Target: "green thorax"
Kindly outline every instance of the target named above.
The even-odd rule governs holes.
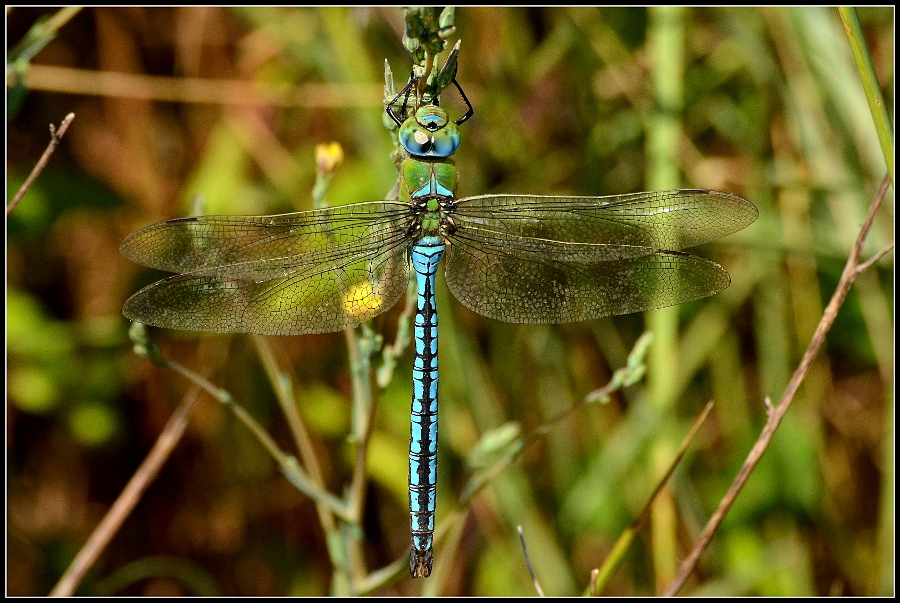
[[[401,180],[400,195],[402,199],[408,202],[412,202],[416,199],[426,198],[436,196],[455,197],[458,184],[458,177],[454,162],[450,159],[444,158],[433,159],[416,157],[408,157],[402,161],[400,168]]]
[[[447,202],[452,201],[455,196],[458,183],[458,178],[454,163],[449,159],[428,159],[413,157],[404,160],[401,164],[401,199],[420,207],[420,211],[417,215],[419,231],[422,237],[426,237],[430,243],[436,243],[442,232],[442,227],[447,217]]]

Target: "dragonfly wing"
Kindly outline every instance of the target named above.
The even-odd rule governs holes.
[[[482,236],[485,231],[459,230],[451,237],[445,274],[448,286],[459,301],[473,311],[493,319],[516,323],[565,323],[661,308],[712,295],[728,287],[730,279],[726,271],[715,263],[683,252],[658,250],[642,247],[631,247],[631,256],[622,256],[618,259],[605,259],[603,254],[591,257],[598,245],[573,243],[558,245],[545,253],[515,247],[516,238],[510,242]]]
[[[624,246],[621,257],[629,257],[636,247],[672,250],[689,248],[733,233],[751,224],[758,216],[758,209],[747,200],[728,193],[696,189],[656,191],[601,197],[508,195],[487,195],[464,198],[458,202],[452,215],[459,230],[473,227],[503,233],[507,235],[545,240],[613,246]]]
[[[193,270],[159,281],[139,291],[126,302],[122,312],[132,320],[167,328],[196,331],[285,335],[330,332],[357,325],[391,308],[406,290],[408,282],[407,234],[408,210],[404,204],[363,204],[343,213],[326,210],[266,218],[211,217],[161,223],[141,230],[123,244],[123,250],[138,256],[141,262],[181,272],[191,266]],[[188,260],[180,261],[162,241],[181,243],[192,241],[210,251],[215,260],[191,251]],[[360,212],[361,205],[372,211]]]
[[[120,246],[120,253],[135,263],[160,270],[182,274],[225,265],[258,261],[290,263],[291,258],[346,242],[368,237],[378,237],[380,232],[410,220],[409,204],[389,201],[377,201],[271,216],[204,216],[173,219],[149,225],[129,235]]]

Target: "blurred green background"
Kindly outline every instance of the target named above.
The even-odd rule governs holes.
[[[533,595],[515,527],[522,524],[538,579],[547,594],[576,595],[648,498],[673,450],[708,399],[717,403],[655,513],[603,594],[646,595],[662,592],[739,468],[765,421],[764,397],[778,401],[832,293],[864,214],[887,169],[836,9],[543,9],[461,8],[451,42],[462,39],[459,79],[475,109],[455,158],[461,177],[460,195],[507,193],[602,195],[676,186],[727,190],[757,204],[761,218],[748,229],[696,251],[730,270],[732,288],[669,314],[679,327],[666,355],[650,356],[649,380],[629,388],[605,406],[587,405],[559,424],[474,499],[456,547],[435,546],[441,577],[416,582],[403,575],[377,594]],[[11,595],[47,595],[149,449],[190,384],[132,353],[120,307],[131,293],[159,276],[120,258],[117,247],[126,234],[150,222],[189,214],[192,196],[202,194],[208,213],[261,214],[311,209],[315,144],[338,140],[347,154],[327,193],[333,204],[385,198],[396,176],[382,117],[383,61],[388,58],[401,87],[409,71],[401,9],[195,8],[84,8],[23,69],[25,81],[13,85],[7,68],[7,186],[10,199],[49,142],[48,126],[73,111],[77,117],[49,165],[7,222],[7,592]],[[683,592],[701,595],[885,595],[893,593],[894,260],[892,252],[857,281],[778,434]],[[328,593],[332,573],[314,505],[291,486],[254,439],[216,401],[204,396],[175,452],[77,591],[81,594],[308,595]],[[440,276],[442,410],[438,522],[449,515],[470,472],[464,461],[483,433],[515,420],[527,433],[606,383],[648,323],[641,314],[552,327],[501,324],[471,313],[449,295]],[[296,395],[332,492],[340,495],[353,472],[349,434],[351,379],[343,333],[271,339],[295,379]],[[366,565],[374,570],[405,556],[409,542],[406,486],[411,360],[409,349],[382,393],[369,458],[365,521]],[[289,450],[290,436],[249,338],[153,331],[164,351],[228,390]],[[894,106],[894,9],[858,10],[888,107]],[[864,259],[893,241],[893,187],[864,248]],[[7,8],[8,52],[49,9]],[[661,119],[670,121],[675,161],[666,172],[647,152]],[[372,322],[392,342],[400,306]],[[668,85],[681,100],[663,108],[653,97]],[[661,22],[682,37],[659,35]]]

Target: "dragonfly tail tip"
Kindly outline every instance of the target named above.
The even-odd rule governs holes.
[[[433,552],[430,548],[424,551],[417,550],[416,548],[412,548],[410,554],[410,570],[412,578],[425,577],[429,577],[432,571],[433,559]]]

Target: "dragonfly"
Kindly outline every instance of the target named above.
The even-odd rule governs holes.
[[[414,578],[432,574],[438,427],[438,320],[435,302],[435,277],[443,257],[446,286],[463,305],[482,316],[511,323],[568,323],[670,306],[716,294],[730,285],[730,275],[715,262],[680,251],[732,234],[753,223],[759,212],[751,202],[730,193],[699,189],[670,190],[595,197],[554,195],[488,194],[457,198],[459,178],[452,158],[461,143],[460,126],[475,113],[454,75],[452,80],[469,110],[453,121],[437,96],[407,105],[416,77],[385,108],[397,127],[404,155],[399,165],[399,199],[365,202],[271,216],[203,216],[172,219],[147,226],[129,235],[120,246],[123,256],[139,264],[175,274],[139,290],[124,303],[123,314],[133,321],[165,328],[203,332],[291,335],[333,332],[357,326],[390,309],[406,293],[412,271],[416,279],[415,345],[408,476],[411,531],[410,572]]]

